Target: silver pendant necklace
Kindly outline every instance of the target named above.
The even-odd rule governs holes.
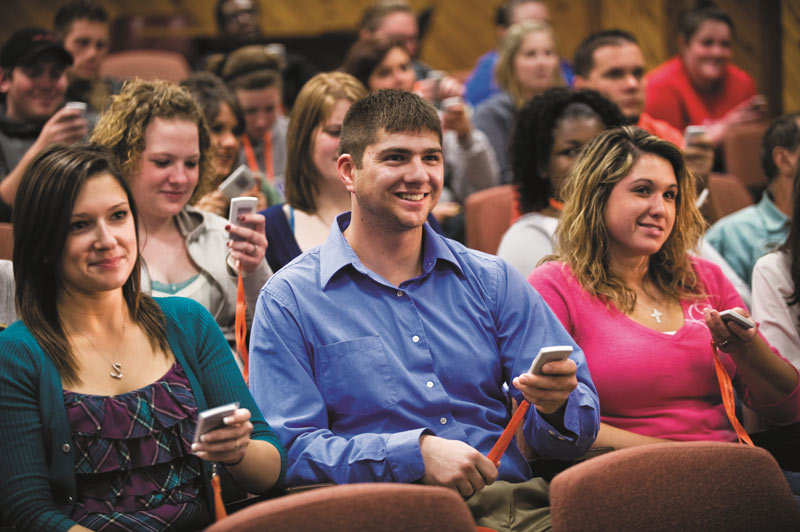
[[[653,310],[649,317],[653,318],[656,322],[657,324],[661,324],[661,316],[664,314],[657,309],[658,308],[653,308]]]
[[[92,345],[98,355],[111,364],[111,369],[109,376],[114,379],[119,380],[123,378],[122,367],[122,363],[115,361],[109,361],[104,355],[101,350],[99,350],[94,342],[84,333],[78,329],[74,329]],[[127,322],[127,318],[123,323],[122,333],[118,342],[115,352],[119,354],[119,349],[126,332]]]

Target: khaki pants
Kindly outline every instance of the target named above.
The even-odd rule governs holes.
[[[466,503],[472,513],[477,525],[495,530],[499,532],[543,532],[551,530],[551,520],[549,504],[549,485],[543,478],[536,478],[520,483],[511,483],[504,481],[498,481],[486,487],[468,499]]]

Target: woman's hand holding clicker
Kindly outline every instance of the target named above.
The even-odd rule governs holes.
[[[237,265],[241,265],[241,269],[247,273],[252,273],[259,267],[264,260],[266,249],[268,245],[265,234],[265,217],[260,214],[245,214],[240,217],[239,225],[229,224],[226,228],[232,236],[241,237],[241,240],[230,240],[227,245],[231,250],[231,257],[237,261]]]
[[[223,419],[225,426],[203,434],[200,438],[200,442],[192,444],[192,451],[200,458],[207,461],[219,462],[231,466],[239,464],[244,458],[247,451],[253,426],[250,420],[251,414],[249,410],[244,408],[239,408],[230,416]]]

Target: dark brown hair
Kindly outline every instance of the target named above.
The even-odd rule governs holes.
[[[16,287],[15,300],[17,313],[42,349],[53,362],[62,378],[68,382],[78,383],[75,358],[65,334],[57,308],[57,295],[61,288],[61,273],[59,266],[68,235],[69,225],[75,201],[86,182],[100,174],[110,174],[125,191],[137,234],[138,228],[134,198],[112,154],[106,149],[94,144],[71,146],[55,144],[42,151],[27,168],[16,195],[13,213],[14,241],[13,264]],[[142,327],[154,349],[158,348],[165,353],[169,352],[163,312],[152,298],[140,292],[141,259],[137,256],[132,272],[122,287],[131,320]]]

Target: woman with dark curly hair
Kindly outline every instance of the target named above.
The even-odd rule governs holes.
[[[552,88],[535,97],[517,113],[515,130],[512,137],[513,183],[517,188],[520,208],[523,214],[504,235],[497,253],[526,276],[533,270],[541,258],[552,253],[554,235],[563,198],[559,194],[559,185],[583,146],[607,128],[622,125],[625,120],[618,107],[594,90],[573,91],[566,88]]]

